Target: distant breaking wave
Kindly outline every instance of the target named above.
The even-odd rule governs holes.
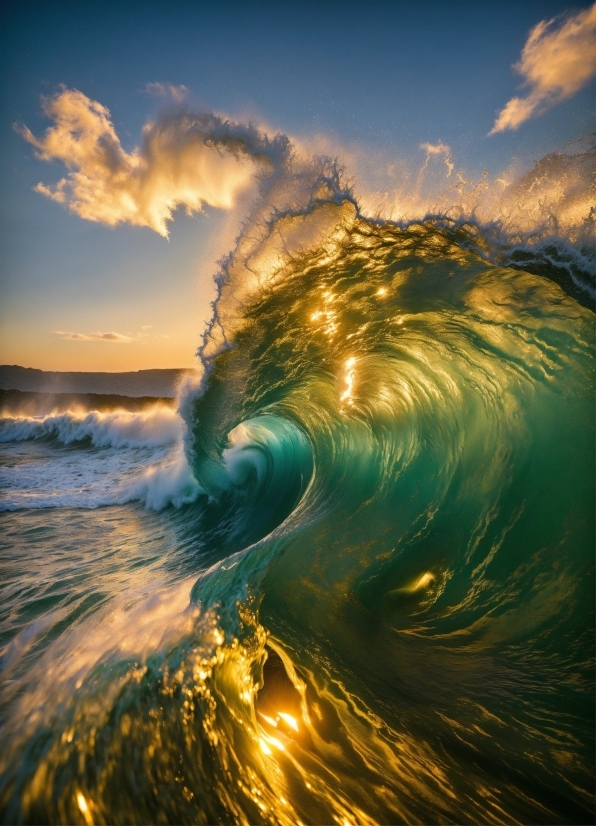
[[[143,412],[132,412],[121,410],[105,413],[94,411],[83,413],[69,412],[41,417],[7,417],[0,419],[0,443],[16,442],[34,439],[44,439],[55,440],[64,445],[86,442],[96,447],[131,448],[152,448],[169,446],[180,440],[182,433],[182,423],[175,411],[165,406],[156,405]]]

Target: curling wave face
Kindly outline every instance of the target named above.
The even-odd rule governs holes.
[[[469,248],[461,228],[366,221],[347,203],[334,204],[336,227],[306,252],[292,252],[246,293],[240,314],[222,279],[219,312],[203,347],[209,364],[200,393],[181,401],[187,428],[186,453],[198,493],[192,506],[169,515],[175,534],[162,549],[161,572],[149,590],[130,590],[80,621],[34,665],[20,654],[32,645],[24,631],[4,656],[15,676],[5,697],[0,799],[6,821],[255,823],[590,822],[594,816],[594,559],[594,316],[549,279],[494,265]],[[198,565],[189,605],[187,577]]]

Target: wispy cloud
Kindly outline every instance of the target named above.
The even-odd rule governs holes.
[[[56,330],[52,333],[65,340],[74,341],[99,341],[126,344],[135,340],[133,337],[115,332],[94,332],[86,334],[84,333],[61,331]]]
[[[513,97],[498,115],[490,134],[516,129],[527,120],[540,115],[556,104],[570,97],[582,88],[596,72],[596,3],[589,8],[570,17],[543,20],[532,29],[522,51],[520,61],[513,66],[521,75],[530,92],[524,97]]]
[[[64,89],[57,94],[43,100],[44,112],[53,122],[42,138],[36,138],[26,126],[16,126],[17,131],[35,148],[40,159],[61,161],[71,171],[54,186],[39,183],[35,189],[85,219],[110,225],[126,222],[139,226],[147,226],[167,238],[167,225],[177,207],[184,206],[189,215],[206,205],[226,209],[233,207],[240,192],[248,186],[257,167],[273,169],[284,163],[290,152],[289,140],[281,135],[270,137],[252,124],[235,123],[213,113],[193,114],[183,111],[163,116],[158,122],[145,124],[141,146],[128,153],[122,148],[106,107],[77,90]]]
[[[175,102],[179,103],[183,101],[187,94],[188,90],[184,85],[180,85],[176,86],[170,83],[149,82],[145,86],[145,91],[152,96],[157,97],[171,97]]]

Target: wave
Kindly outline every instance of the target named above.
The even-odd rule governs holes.
[[[73,411],[40,417],[19,416],[0,418],[0,443],[12,449],[0,469],[2,492],[0,496],[0,511],[39,508],[94,508],[140,501],[149,510],[160,510],[171,505],[177,508],[196,502],[203,490],[196,480],[185,457],[182,445],[184,423],[175,410],[165,405],[155,405],[140,412],[117,410],[104,413],[98,411],[84,412]],[[46,446],[50,452],[23,453],[20,444],[36,442]],[[100,449],[101,457],[89,453],[88,449]],[[59,448],[79,448],[75,452]]]
[[[217,737],[225,730],[225,720],[239,718],[247,733],[216,748],[218,765],[230,765],[239,787],[258,790],[225,803],[232,819],[250,821],[261,802],[278,822],[385,822],[486,821],[491,805],[478,789],[490,785],[496,820],[589,820],[593,809],[590,775],[594,760],[588,704],[593,685],[592,595],[587,584],[593,582],[594,315],[549,279],[493,263],[469,242],[480,235],[454,223],[369,221],[349,199],[275,220],[275,268],[270,265],[269,235],[226,265],[216,319],[226,333],[208,331],[203,351],[210,371],[192,409],[188,433],[194,470],[201,479],[203,454],[225,465],[227,437],[245,424],[276,417],[304,435],[313,462],[308,487],[277,513],[276,527],[246,534],[243,546],[198,579],[190,602],[217,612],[226,641],[206,682],[218,705]],[[239,317],[233,298],[245,267],[260,276]],[[286,252],[323,211],[324,242]],[[236,496],[235,509],[254,514],[252,502]],[[577,640],[572,652],[566,649],[567,634]]]
[[[176,411],[164,405],[157,405],[141,412],[118,410],[105,413],[97,411],[82,413],[69,411],[61,414],[38,417],[5,417],[0,420],[0,443],[5,443],[44,439],[56,441],[64,445],[87,443],[99,448],[111,447],[119,449],[134,448],[154,448],[168,446],[180,441],[182,433],[182,422]]]
[[[12,686],[0,765],[0,798],[7,820],[119,820],[218,823],[593,822],[594,726],[594,313],[558,283],[554,255],[543,250],[538,264],[516,258],[522,247],[504,249],[488,225],[443,214],[417,221],[367,217],[336,163],[325,158],[308,163],[291,158],[262,182],[262,198],[217,277],[218,296],[199,352],[205,369],[180,392],[185,452],[164,478],[181,484],[188,508],[170,514],[182,537],[179,548],[162,547],[175,571],[190,559],[198,570],[171,602],[161,587],[121,607],[118,639],[112,644],[108,615],[93,615],[66,634]],[[137,491],[150,506],[164,502],[160,472],[152,471]],[[80,670],[73,667],[82,640],[97,640]],[[117,437],[148,445],[154,431],[140,438],[138,428]],[[152,597],[165,621],[150,623]],[[134,645],[136,627],[148,629]]]

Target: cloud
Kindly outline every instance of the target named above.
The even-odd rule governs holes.
[[[447,177],[450,177],[454,167],[454,165],[451,159],[451,148],[440,141],[438,144],[424,143],[419,147],[427,153],[426,159],[421,171],[427,168],[431,156],[443,155],[445,164],[447,168]]]
[[[73,341],[101,341],[115,343],[129,343],[133,341],[133,337],[113,332],[93,332],[88,334],[62,331],[53,331],[53,333],[64,340]]]
[[[247,188],[257,171],[272,171],[285,163],[291,151],[289,139],[282,135],[268,136],[252,124],[239,124],[212,113],[193,114],[185,111],[163,116],[158,122],[145,124],[141,146],[128,153],[122,148],[106,107],[77,90],[64,89],[57,94],[43,100],[43,111],[53,122],[42,138],[36,138],[26,126],[16,126],[17,131],[36,149],[37,157],[46,161],[59,160],[71,171],[54,186],[39,183],[35,189],[85,219],[113,226],[124,222],[147,227],[168,238],[167,223],[171,220],[175,209],[183,205],[189,215],[207,205],[231,210],[240,192]]]
[[[518,63],[513,67],[524,77],[524,85],[530,88],[526,97],[513,97],[499,113],[490,135],[510,129],[514,130],[531,117],[539,116],[556,104],[570,97],[582,88],[596,72],[596,3],[589,8],[565,19],[555,18],[539,22],[531,31]]]
[[[145,91],[152,96],[157,97],[171,97],[175,102],[180,103],[186,96],[188,89],[183,85],[176,86],[170,83],[151,82],[145,85]]]

